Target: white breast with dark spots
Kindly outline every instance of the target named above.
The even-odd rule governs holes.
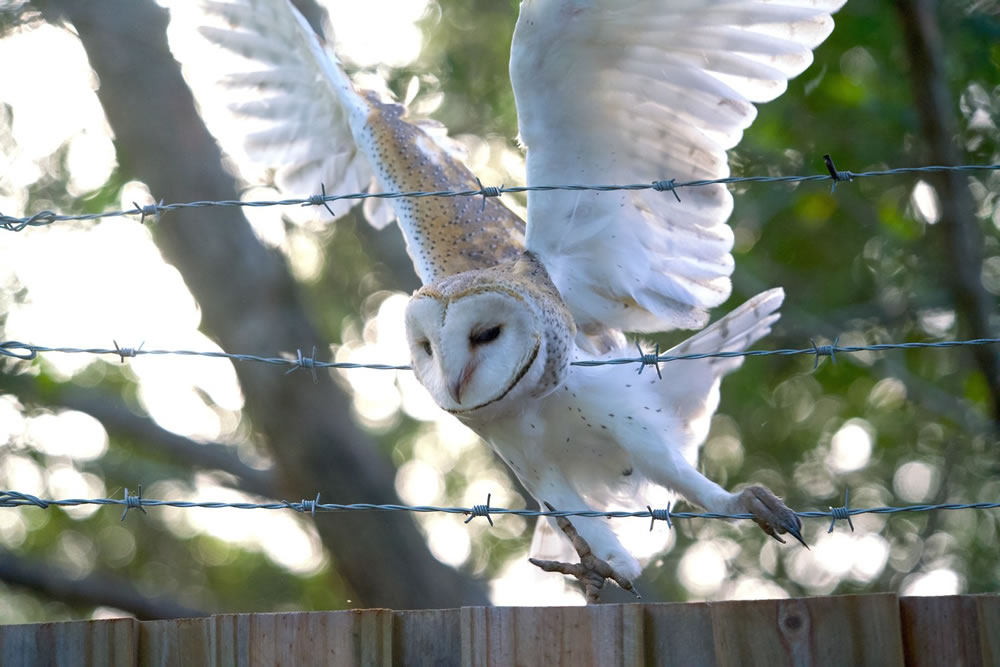
[[[469,424],[486,439],[536,497],[544,497],[545,484],[565,480],[580,494],[596,505],[603,505],[612,498],[622,498],[645,481],[641,465],[636,465],[635,452],[669,455],[678,453],[691,463],[696,459],[698,446],[704,438],[706,428],[694,421],[679,415],[669,402],[669,384],[648,372],[640,376],[630,367],[609,367],[593,368],[571,367],[559,388],[515,415],[484,425]]]

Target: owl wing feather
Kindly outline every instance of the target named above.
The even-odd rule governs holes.
[[[561,471],[567,485],[586,497],[585,507],[602,511],[630,511],[649,502],[658,508],[677,498],[666,491],[680,492],[686,500],[709,511],[729,511],[724,507],[712,506],[707,496],[686,495],[684,489],[702,489],[711,484],[694,466],[719,400],[721,378],[740,367],[743,357],[712,357],[670,362],[663,366],[664,382],[654,376],[645,382],[628,366],[613,367],[596,374],[589,369],[573,370],[567,380],[567,393],[578,398],[582,414],[604,425],[599,434],[608,434],[629,455],[625,457],[635,468],[622,478],[621,456],[616,456],[614,447],[602,450],[602,456],[579,461],[563,457],[555,468]],[[677,355],[744,351],[771,332],[784,298],[783,289],[775,288],[757,295],[701,331],[667,351],[665,355]],[[600,557],[626,566],[627,577],[639,574],[637,568],[627,569],[632,553],[659,551],[648,547],[647,525],[592,519],[572,518],[573,523]],[[529,554],[538,559],[574,562],[572,546],[552,520],[538,519]],[[592,431],[575,418],[562,422],[563,406],[557,405],[549,423],[560,423],[560,434],[571,435],[581,448]],[[540,503],[551,500],[552,487],[534,486],[529,478],[521,480]],[[664,479],[648,466],[649,459],[678,461],[663,469],[671,471],[671,479]],[[541,445],[550,460],[555,460],[560,437]],[[632,349],[626,345],[595,358],[613,358],[630,354]],[[596,356],[579,351],[579,359],[592,359]],[[501,443],[494,443],[503,457],[506,453]],[[568,506],[556,509],[576,509]]]
[[[846,0],[524,0],[513,38],[510,67],[522,140],[526,147],[528,185],[635,183],[657,178],[683,181],[728,177],[726,150],[736,145],[757,114],[753,103],[769,101],[784,92],[787,80],[802,72],[812,61],[812,51],[832,30],[831,14]],[[670,192],[640,191],[596,192],[557,191],[529,193],[526,245],[541,258],[584,334],[610,327],[634,332],[704,327],[708,309],[724,302],[730,294],[732,231],[727,225],[733,199],[724,185],[683,189],[679,203]]]
[[[184,67],[184,73],[210,130],[244,173],[271,171],[274,184],[286,196],[302,197],[318,192],[321,183],[332,193],[349,193],[369,190],[375,177],[367,158],[355,145],[348,122],[348,112],[335,92],[338,65],[331,59],[306,21],[289,3],[240,0],[232,2],[175,2],[171,8],[170,47]],[[370,220],[382,227],[393,219],[389,205],[371,204]],[[345,200],[329,204],[336,217],[346,213],[357,201]],[[324,208],[314,208],[316,215],[325,214]]]
[[[171,28],[177,38],[170,40],[175,54],[186,66],[185,74],[211,130],[238,165],[254,165],[272,170],[275,185],[286,195],[301,197],[318,192],[322,183],[329,193],[460,190],[478,189],[475,176],[462,162],[457,143],[449,139],[440,124],[406,117],[403,106],[382,101],[376,93],[357,89],[332,52],[326,50],[306,20],[288,1],[234,0],[174,4]],[[365,199],[365,217],[378,228],[397,218],[417,273],[425,284],[462,271],[489,267],[523,253],[524,222],[495,198],[484,201],[470,197]],[[358,202],[354,199],[327,202],[335,217],[345,213]],[[207,55],[195,49],[198,40],[187,39],[195,26],[202,42],[217,47]],[[318,216],[324,208],[312,207]]]

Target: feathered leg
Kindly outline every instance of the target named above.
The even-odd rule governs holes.
[[[613,580],[619,587],[632,593],[641,600],[641,596],[632,584],[631,580],[619,574],[610,564],[594,555],[588,543],[576,530],[570,521],[564,517],[556,517],[557,524],[569,539],[580,557],[580,562],[575,564],[562,562],[529,558],[529,562],[547,572],[558,572],[576,577],[584,585],[587,603],[592,604],[599,602],[599,596],[605,582],[609,579]],[[544,503],[550,511],[556,511],[550,503]]]

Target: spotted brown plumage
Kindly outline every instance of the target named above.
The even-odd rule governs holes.
[[[407,247],[422,283],[429,284],[455,273],[494,266],[499,262],[514,260],[524,251],[524,223],[519,217],[493,198],[483,199],[464,196],[447,198],[439,197],[405,198],[394,201],[399,224],[407,241]],[[474,190],[479,187],[471,171],[431,139],[417,126],[406,121],[402,105],[379,102],[373,92],[363,96],[371,110],[357,134],[358,145],[374,158],[372,163],[384,190],[403,192],[428,192],[448,190]]]

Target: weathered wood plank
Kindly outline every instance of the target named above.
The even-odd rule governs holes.
[[[143,667],[261,667],[277,664],[303,666],[332,664],[378,666],[392,664],[392,611],[376,609],[354,611],[224,615],[203,619],[191,619],[143,623],[139,665]]]
[[[711,603],[715,656],[715,664],[736,666],[754,664],[776,667],[784,665],[840,665],[890,667],[904,664],[904,658],[897,598],[893,594],[859,595],[776,600]]]
[[[1000,594],[982,594],[966,596],[971,598],[976,608],[980,639],[982,664],[994,667],[1000,667]]]
[[[773,667],[784,665],[980,665],[1000,667],[1000,594],[901,599],[887,594],[781,600],[709,603],[600,605],[587,607],[493,608],[401,611],[377,610],[271,614],[222,615],[209,618],[139,622],[134,619],[0,626],[0,665],[111,667],[252,667],[267,665],[411,665],[420,666],[571,665],[647,665],[720,666],[758,664]]]
[[[445,610],[420,610],[395,612],[392,649],[394,664],[418,667],[448,667],[460,665],[462,656],[461,609],[449,609]]]
[[[462,608],[461,613],[462,644],[461,665],[483,667],[507,665],[535,665],[584,667],[590,665],[611,665],[638,666],[644,664],[643,620],[643,606],[638,604],[608,605],[586,607],[490,608]]]
[[[920,667],[944,664],[958,666],[1000,666],[1000,595],[964,595],[936,597],[909,597],[900,599],[900,614],[902,622],[904,646],[908,667]]]
[[[124,618],[106,620],[0,626],[0,666],[43,665],[50,667],[135,667],[137,659],[139,628],[136,619]]]
[[[709,603],[672,603],[670,604],[649,604],[645,606],[645,623],[644,628],[646,659],[648,665],[688,667],[695,667],[715,665],[715,656],[711,608]]]
[[[140,652],[138,664],[162,667],[169,665],[181,666],[194,663],[200,657],[207,666],[216,663],[208,661],[207,652],[212,644],[210,639],[212,618],[194,618],[143,622],[140,631]]]

